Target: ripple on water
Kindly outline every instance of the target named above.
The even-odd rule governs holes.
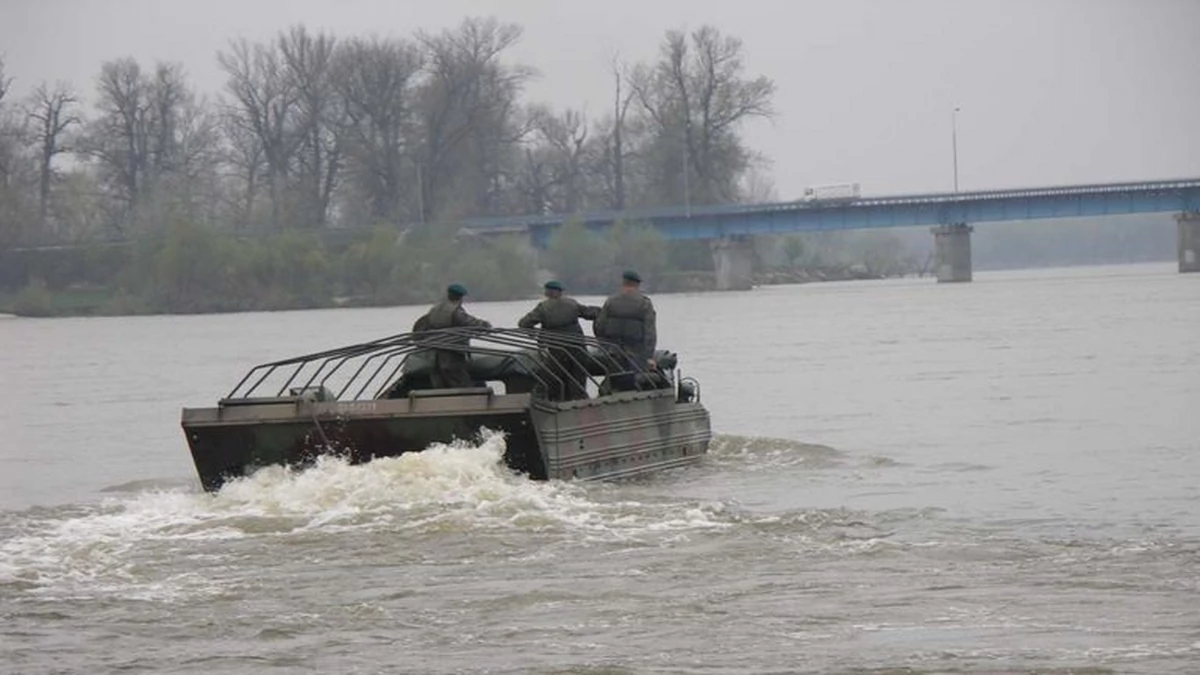
[[[717,434],[712,439],[709,450],[710,458],[724,468],[737,469],[748,471],[769,471],[799,465],[815,468],[831,468],[844,465],[846,458],[845,453],[823,445],[807,443],[788,439]]]

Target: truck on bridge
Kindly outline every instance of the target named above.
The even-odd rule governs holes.
[[[807,204],[821,204],[848,203],[858,200],[861,196],[860,183],[838,183],[834,184],[819,185],[806,187],[800,201]]]

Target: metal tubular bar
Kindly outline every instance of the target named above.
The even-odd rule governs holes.
[[[337,363],[320,381],[319,385],[324,386],[329,379],[351,359],[378,349],[379,348],[368,348],[360,346],[345,354],[341,358]],[[312,385],[316,378],[323,370],[326,364],[333,362],[335,358],[331,357],[323,362],[320,368],[313,375],[305,385],[306,388]]]
[[[558,334],[548,331],[531,331],[523,337],[531,337],[539,352],[547,359],[547,363],[553,364],[560,367],[569,382],[578,388],[578,384],[570,376],[571,372],[560,364],[558,355],[550,350],[556,349],[561,353],[566,354],[573,364],[580,367],[586,378],[595,381],[583,362],[574,357],[578,353],[586,353],[587,342],[584,336]]]
[[[619,362],[613,355],[618,348],[615,344],[584,336],[580,339],[574,336],[568,336],[556,335],[546,330],[545,335],[538,335],[537,339],[552,343],[556,346],[579,346],[581,342],[584,347],[596,347],[596,353],[587,352],[590,358],[601,360],[607,358],[608,364],[601,364],[617,372],[610,372],[605,375],[620,374],[629,374],[624,369],[626,365]],[[638,364],[634,364],[639,372],[647,372]]]
[[[558,363],[557,359],[535,341],[530,345],[528,340],[523,342],[515,339],[513,335],[509,335],[506,339],[501,339],[491,336],[495,342],[512,346],[523,346],[528,349],[531,345],[543,357],[545,362],[541,365],[543,369],[549,371],[549,375],[558,381],[558,389],[561,395],[565,395],[565,383],[571,381],[570,373]],[[555,371],[556,367],[561,372],[562,378]],[[532,375],[544,384],[537,375]]]
[[[381,356],[386,356],[384,360],[359,391],[355,398],[358,398],[378,373],[392,357],[397,349],[404,349],[402,348],[393,348],[383,351],[377,351],[366,358],[355,372],[351,376],[336,396],[340,399],[344,394],[354,383],[365,368],[375,359]]]
[[[234,395],[258,369],[263,366],[257,366],[248,372],[243,377],[227,395],[225,398],[234,398]]]
[[[276,396],[282,396],[288,387],[303,370],[308,365],[312,363],[311,361],[298,364],[295,370],[289,378],[285,381],[276,394]],[[324,359],[321,363],[316,372],[319,373],[329,361],[331,359]],[[311,382],[312,378],[308,380]]]
[[[397,357],[402,357],[386,376],[375,396],[380,395],[391,385],[410,355],[417,350],[448,350],[497,356],[518,367],[547,392],[557,390],[564,393],[580,388],[580,382],[574,379],[572,366],[582,371],[585,380],[598,384],[601,377],[646,374],[645,365],[625,358],[618,345],[587,336],[557,333],[541,330],[472,327],[434,330],[421,333],[402,333],[362,343],[312,353],[255,366],[236,385],[227,398],[249,398],[285,367],[290,371],[276,395],[282,395],[294,382],[303,381],[305,386],[332,384],[333,378],[344,371],[354,358],[363,361],[347,376],[337,394],[339,399],[357,387],[356,398],[364,395]],[[644,389],[644,383],[637,382],[637,389]],[[601,373],[591,372],[598,367]]]
[[[263,364],[257,367],[278,366],[290,365],[297,362],[306,361],[311,361],[329,356],[335,356],[345,351],[377,345],[407,335],[402,333],[386,337],[363,343],[331,349]]]
[[[594,339],[592,340],[598,347],[596,354],[610,360],[612,368],[606,371],[605,377],[611,378],[617,375],[633,375],[635,388],[639,391],[645,390],[644,379],[637,376],[650,373],[641,364],[632,359],[627,358],[623,359],[626,363],[622,364],[614,354],[621,353],[618,347]],[[582,367],[588,378],[599,386],[600,384],[582,364],[572,354],[582,345],[586,345],[587,337],[581,342],[575,335],[554,334],[548,331],[543,331],[538,337],[539,342],[549,342],[563,350],[573,362]],[[546,353],[547,360],[558,361],[554,354]],[[589,358],[596,358],[589,353]],[[629,370],[630,365],[633,369]]]
[[[397,367],[393,371],[393,375],[385,380],[383,386],[386,387],[394,377],[394,373],[398,371],[404,364],[408,356],[415,352],[415,348],[411,346],[392,347],[387,351],[374,354],[364,361],[364,365],[379,356],[386,356],[383,360],[356,393],[354,398],[357,400],[361,398],[363,394],[387,364],[397,355],[404,354],[404,357],[397,363]],[[352,380],[347,382],[345,390],[349,389],[357,375]]]
[[[387,388],[395,382],[396,376],[405,363],[405,359],[402,359],[397,362],[396,366],[391,372],[383,381],[379,388],[375,392],[372,398],[375,399],[379,398]],[[355,398],[360,398],[363,390],[360,391]]]
[[[248,398],[263,382],[271,374],[279,367],[275,365],[271,365],[266,371],[261,378],[252,385],[248,391],[244,394],[243,398]]]
[[[452,351],[471,352],[507,357],[512,357],[525,366],[530,376],[544,386],[548,383],[539,375],[537,367],[530,367],[527,362],[528,355],[522,353],[468,345],[464,346],[461,342],[462,337],[480,336],[485,335],[482,331],[488,331],[487,336],[494,342],[504,342],[496,338],[496,334],[504,333],[507,329],[451,328],[422,333],[417,341],[422,347]]]

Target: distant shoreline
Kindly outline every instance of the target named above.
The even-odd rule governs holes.
[[[16,294],[10,293],[0,295],[0,320],[24,318],[52,319],[59,318],[162,316],[192,316],[316,310],[421,307],[429,303],[417,302],[373,302],[360,298],[336,297],[329,302],[303,306],[274,305],[234,310],[210,311],[124,311],[105,311],[109,302],[120,294],[120,290],[91,288],[48,291],[51,313],[24,314],[13,306]],[[1076,270],[1086,268],[1122,267],[1173,264],[1173,259],[1114,262],[975,268],[975,273],[1014,272],[1038,270]],[[840,282],[877,281],[888,279],[923,279],[936,284],[932,274],[909,274],[895,277],[857,277],[851,276],[821,279],[810,276],[804,279],[786,278],[776,275],[774,279],[756,278],[753,288],[777,286],[793,286]],[[657,290],[650,289],[648,295],[655,296],[709,293],[716,294],[730,292],[706,288],[673,288]],[[487,302],[512,302],[535,301],[541,297],[537,292],[531,292],[526,296],[485,301]],[[585,293],[576,294],[581,297],[603,297],[604,293]],[[88,296],[89,302],[79,302],[79,295]],[[771,276],[765,273],[756,276],[762,277]]]

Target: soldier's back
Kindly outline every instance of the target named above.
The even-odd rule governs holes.
[[[649,297],[639,292],[633,293],[616,293],[607,299],[605,305],[610,316],[629,319],[644,319],[647,314],[650,303]]]
[[[427,321],[429,329],[440,329],[453,327],[454,323],[454,315],[458,308],[456,304],[444,300],[433,305],[427,313]]]
[[[557,298],[548,298],[542,302],[543,327],[549,330],[558,331],[583,333],[578,321],[580,314],[580,307],[578,302],[571,298],[561,297]]]

